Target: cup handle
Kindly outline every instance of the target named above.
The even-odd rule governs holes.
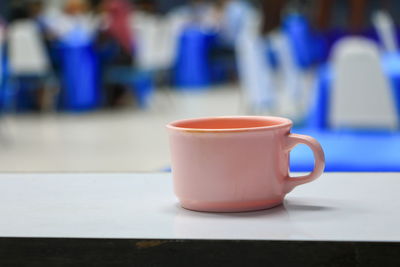
[[[285,182],[285,192],[287,193],[293,190],[297,186],[306,183],[310,182],[320,177],[324,170],[325,166],[325,158],[324,153],[320,144],[317,140],[311,137],[306,135],[294,134],[290,134],[287,136],[286,147],[288,154],[297,144],[304,144],[310,147],[313,152],[314,158],[314,167],[313,171],[309,174],[304,176],[296,177],[292,177],[288,175]]]

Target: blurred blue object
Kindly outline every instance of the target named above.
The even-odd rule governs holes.
[[[271,42],[268,38],[266,38],[265,43],[266,56],[266,60],[274,71],[275,70],[278,68],[279,64],[279,59],[278,54],[276,50],[273,46]]]
[[[29,111],[37,109],[38,107],[36,96],[37,94],[37,89],[44,85],[44,81],[47,77],[40,75],[23,75],[25,76],[20,76],[12,78],[14,87],[11,89],[15,90],[14,95],[15,93],[15,107],[16,111],[21,112]]]
[[[175,84],[179,87],[189,88],[198,87],[202,87],[210,85],[211,81],[209,54],[212,43],[215,38],[215,34],[214,33],[199,26],[191,25],[184,28],[179,39],[178,46],[177,57],[174,70],[174,76]]]
[[[329,45],[328,41],[323,34],[319,33],[314,33],[311,37],[311,54],[313,61],[313,63],[321,63],[325,62],[329,55]]]
[[[332,81],[332,75],[329,64],[324,64],[318,69],[316,81],[314,94],[313,98],[311,102],[312,103],[310,111],[307,120],[307,124],[310,128],[319,129],[328,129],[328,121],[329,99],[329,86]]]
[[[0,79],[0,108],[1,112],[6,112],[14,109],[17,111],[30,111],[35,109],[38,107],[36,101],[37,88],[43,86],[47,78],[47,75],[28,75],[16,76],[12,77],[9,64],[9,59],[5,52],[5,46],[0,47],[0,53],[2,53],[0,58],[0,62],[1,66],[0,71],[1,78]]]
[[[295,129],[293,132],[309,135],[317,139],[321,144],[324,150],[326,159],[326,171],[333,172],[383,172],[400,171],[400,133],[396,132],[371,132],[349,131],[324,131],[309,129]],[[310,171],[313,169],[314,161],[312,154],[307,146],[298,146],[290,153],[290,165],[291,171]]]
[[[307,125],[312,128],[321,129],[328,129],[328,122],[329,102],[331,86],[334,74],[333,74],[330,64],[326,64],[321,66],[317,74],[317,79],[314,98],[312,102],[312,106],[308,117],[308,121]],[[398,118],[400,122],[400,54],[396,53],[388,53],[383,55],[382,60],[382,65],[384,72],[389,78],[392,89],[392,94],[395,100]]]
[[[69,45],[69,43],[65,43],[60,46],[61,66],[62,92],[61,90],[61,108],[71,111],[79,111],[92,109],[98,107],[100,102],[100,92],[99,79],[98,60],[93,48],[90,44],[80,45]]]
[[[288,15],[283,22],[283,29],[287,36],[291,45],[293,51],[293,55],[297,64],[301,68],[306,68],[310,66],[314,61],[314,57],[317,55],[313,55],[314,47],[318,42],[313,42],[318,39],[315,39],[312,35],[311,29],[309,24],[306,18],[300,14],[293,13]]]
[[[393,94],[396,104],[397,111],[399,122],[400,120],[400,54],[398,53],[387,53],[383,55],[383,67],[384,71],[390,78],[391,85],[393,90],[392,89]]]
[[[10,105],[12,101],[12,97],[10,93],[9,86],[9,73],[6,54],[5,53],[5,46],[4,44],[0,44],[0,110],[4,111]]]
[[[150,99],[154,90],[153,78],[152,74],[148,71],[137,71],[134,76],[133,79],[133,87],[137,102],[140,108],[146,108],[148,107],[150,103]]]

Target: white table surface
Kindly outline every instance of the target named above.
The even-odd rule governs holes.
[[[182,209],[178,204],[173,192],[171,175],[167,173],[144,173],[124,174],[105,173],[101,174],[0,174],[0,237],[61,237],[106,238],[207,239],[315,240],[347,241],[400,241],[400,173],[325,173],[319,180],[299,187],[287,195],[284,205],[273,209],[255,212],[223,214],[194,212]]]

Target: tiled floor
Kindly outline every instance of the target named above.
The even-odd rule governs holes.
[[[151,107],[146,110],[140,110],[132,108],[116,111],[103,111],[75,114],[47,114],[9,115],[0,118],[0,171],[21,172],[83,172],[98,171],[102,172],[149,171],[162,170],[169,165],[169,152],[167,135],[164,124],[174,120],[185,118],[208,116],[235,115],[242,115],[246,114],[241,98],[241,92],[237,86],[231,85],[212,88],[204,91],[181,92],[170,89],[158,90],[153,99]]]
[[[129,109],[114,111],[104,111],[76,114],[9,115],[0,119],[0,171],[46,172],[61,171],[77,172],[84,171],[151,171],[160,170],[169,165],[169,155],[167,135],[164,125],[170,121],[183,118],[220,115],[235,115],[240,113],[240,92],[236,86],[226,86],[201,92],[184,93],[171,90],[160,90],[155,96],[152,106],[148,110]]]

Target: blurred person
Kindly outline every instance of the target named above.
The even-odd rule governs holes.
[[[117,50],[115,58],[113,59],[114,63],[123,64],[132,64],[134,52],[134,45],[133,32],[130,23],[131,20],[134,15],[133,8],[129,2],[125,0],[105,0],[100,3],[101,23],[100,31],[98,37],[98,41],[110,44],[111,42],[115,50]]]
[[[395,23],[399,23],[400,6],[399,1],[395,0],[325,0],[321,1],[314,1],[312,6],[312,18],[313,26],[318,30],[324,32],[339,28],[344,30],[352,34],[362,34],[370,25],[370,19],[376,10],[382,10],[388,13],[394,19]]]
[[[131,22],[135,15],[135,10],[129,1],[125,0],[102,0],[98,6],[98,11],[100,19],[100,27],[96,39],[96,47],[101,56],[101,70],[105,78],[104,83],[104,105],[112,107],[121,106],[130,103],[132,98],[130,91],[130,85],[125,84],[133,74],[133,69],[135,65],[135,46],[134,33]]]
[[[354,34],[358,34],[365,30],[366,23],[367,3],[371,1],[361,0],[339,1],[326,0],[316,2],[315,13],[315,25],[317,29],[324,30],[331,29],[334,24],[344,27],[352,33]],[[336,21],[332,21],[333,18]]]
[[[133,54],[133,37],[129,21],[130,23],[131,16],[133,16],[133,9],[128,1],[124,0],[106,0],[104,3],[104,7],[107,13],[105,30],[107,31],[109,35],[115,39],[126,53]]]
[[[155,5],[157,9],[156,12],[158,12],[160,14],[166,14],[175,8],[176,8],[185,4],[187,2],[184,0],[167,0],[169,1],[161,0],[154,0]],[[148,2],[146,0],[144,1]]]

